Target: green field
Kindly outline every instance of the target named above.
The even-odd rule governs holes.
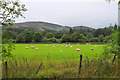
[[[117,72],[118,71],[117,64],[112,65],[108,60],[104,60],[103,54],[105,45],[97,44],[85,45],[87,44],[78,44],[80,45],[74,44],[35,44],[15,44],[15,50],[12,51],[13,56],[12,58],[14,59],[10,60],[9,58],[8,63],[8,73],[7,77],[6,74],[5,67],[3,67],[2,72],[3,77],[16,78],[90,78],[88,77],[95,78],[103,78],[118,77]],[[81,72],[82,73],[78,74],[78,70],[79,66],[80,55],[82,55],[83,56]],[[35,73],[41,63],[43,63],[38,73],[37,74]],[[76,51],[76,47],[80,49],[80,51]],[[34,48],[31,48],[31,46],[34,46]],[[6,65],[4,63],[3,66],[5,66]],[[25,48],[28,47],[28,49]],[[35,49],[38,48],[38,50]],[[93,48],[93,50],[90,49]],[[52,47],[54,46],[55,48]],[[67,45],[67,49],[66,47]],[[72,45],[72,49],[71,47]]]
[[[11,53],[13,53],[15,58],[19,59],[24,57],[25,58],[30,59],[32,58],[36,60],[40,60],[45,61],[49,56],[49,60],[59,61],[68,60],[79,60],[79,56],[82,55],[83,55],[83,59],[87,56],[89,58],[97,58],[101,56],[102,56],[103,50],[103,49],[105,45],[92,45],[78,44],[80,45],[74,44],[15,44],[15,46],[16,46],[14,51]],[[79,48],[80,50],[81,51],[76,51],[76,48]],[[32,45],[35,48],[31,48]],[[55,46],[55,48],[52,47]],[[25,48],[28,47],[28,49]],[[38,48],[38,50],[35,49]],[[90,49],[93,48],[93,50]],[[67,49],[66,47],[67,45]],[[71,47],[72,45],[72,49]]]

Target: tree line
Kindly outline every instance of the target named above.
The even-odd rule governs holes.
[[[9,28],[3,29],[2,36],[3,39],[12,39],[14,43],[65,43],[67,42],[76,43],[80,42],[78,43],[91,42],[103,42],[105,43],[111,39],[110,37],[111,35],[117,27],[116,23],[114,26],[107,27],[103,28],[94,29],[90,30],[92,29],[80,29],[78,30],[70,28],[71,29],[67,32],[54,32],[46,30],[44,31],[37,31],[28,29],[16,28]]]

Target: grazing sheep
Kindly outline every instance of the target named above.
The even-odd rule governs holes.
[[[69,47],[72,48],[72,46]]]
[[[27,49],[28,49],[28,47],[24,47]]]
[[[38,50],[38,48],[35,49]]]
[[[68,47],[67,45],[66,48]]]
[[[93,48],[90,49],[93,50]]]
[[[76,51],[80,51],[81,50],[77,48]]]
[[[55,46],[52,47],[55,48]]]
[[[34,48],[32,45],[31,48]]]
[[[7,49],[10,50],[10,48]]]

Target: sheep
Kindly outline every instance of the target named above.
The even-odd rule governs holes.
[[[10,48],[7,49],[10,50]]]
[[[28,47],[24,47],[27,49],[28,49]]]
[[[68,47],[67,45],[66,48]]]
[[[72,46],[69,47],[72,48]]]
[[[31,48],[34,48],[32,45]]]
[[[55,46],[52,47],[55,48]]]
[[[77,48],[76,51],[80,51],[81,50]]]
[[[90,49],[93,50],[93,48]]]
[[[38,50],[38,48],[35,49]]]

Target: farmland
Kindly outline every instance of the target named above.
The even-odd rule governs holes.
[[[65,60],[79,60],[79,56],[82,55],[85,57],[88,56],[86,57],[92,58],[96,58],[100,56],[102,56],[103,49],[105,45],[92,45],[78,44],[80,45],[74,44],[15,44],[16,47],[15,48],[12,53],[13,53],[15,58],[23,58],[23,57],[28,59],[32,58],[38,60],[42,60],[44,61],[48,58],[46,57],[50,57],[50,60],[60,61]],[[80,50],[81,51],[76,51],[76,48],[79,48]],[[31,48],[32,45],[35,48]],[[25,48],[28,47],[28,49]],[[35,49],[38,48],[38,50]],[[90,49],[93,48],[93,50]],[[55,48],[52,47],[54,46]],[[71,47],[72,45],[72,49]]]
[[[103,78],[112,77],[117,77],[117,73],[116,73],[118,69],[116,68],[118,64],[114,64],[114,66],[110,63],[106,61],[102,61],[103,57],[104,46],[106,46],[107,45],[95,44],[88,45],[84,44],[51,44],[15,44],[15,51],[14,49],[12,53],[13,55],[13,59],[9,59],[8,64],[8,73],[7,77],[12,78],[25,78],[23,77],[30,78],[90,78],[88,77],[95,78],[99,77]],[[81,74],[78,74],[78,70],[80,55],[84,56],[83,57],[82,63]],[[43,64],[37,74],[35,74],[36,71],[41,62]],[[5,67],[3,67],[3,77],[6,77],[5,72]],[[76,51],[76,47],[80,49],[80,51]],[[35,48],[31,48],[31,46],[33,47]],[[38,48],[38,50],[35,49]],[[93,49],[93,50],[90,49],[94,48]],[[54,45],[54,49],[53,47]],[[109,69],[111,70],[108,70]],[[112,75],[113,74],[115,75]]]

